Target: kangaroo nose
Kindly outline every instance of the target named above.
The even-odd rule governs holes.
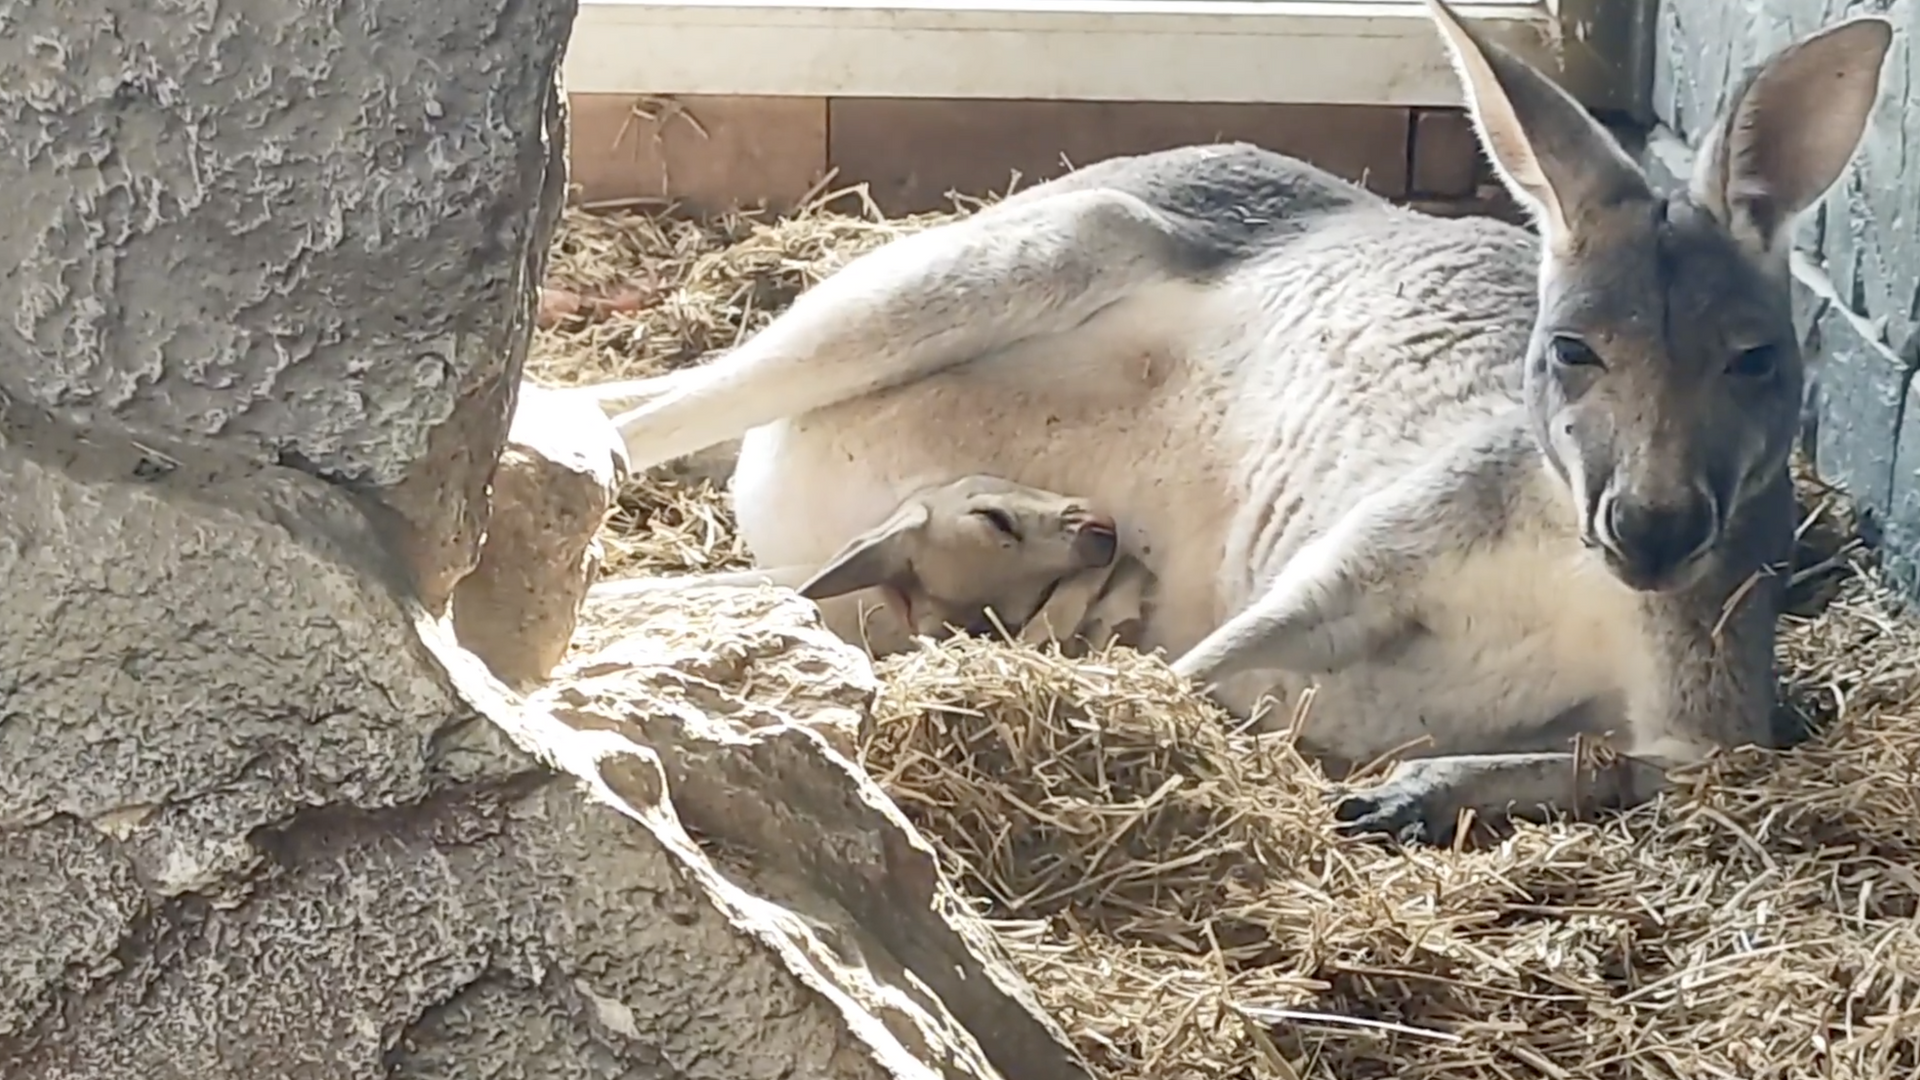
[[[1717,530],[1717,517],[1711,504],[1702,498],[1677,506],[1647,505],[1616,497],[1607,507],[1604,546],[1619,575],[1631,586],[1651,592],[1666,587],[1677,572],[1701,555],[1714,541]]]
[[[1105,567],[1111,563],[1117,552],[1117,527],[1115,522],[1107,516],[1089,512],[1076,516],[1073,544],[1074,556],[1089,567]]]

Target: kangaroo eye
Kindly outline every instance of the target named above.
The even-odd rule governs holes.
[[[1570,335],[1555,335],[1548,343],[1547,350],[1549,357],[1556,366],[1567,368],[1586,368],[1603,369],[1604,364],[1596,352],[1583,341]]]
[[[998,508],[983,508],[972,511],[977,515],[987,520],[993,528],[1007,537],[1016,540],[1022,539],[1010,515]]]
[[[1773,345],[1766,345],[1744,350],[1727,363],[1725,370],[1728,375],[1746,379],[1758,379],[1771,376],[1779,367],[1780,349]]]

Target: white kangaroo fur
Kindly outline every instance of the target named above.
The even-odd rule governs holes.
[[[1805,365],[1790,320],[1787,262],[1793,225],[1847,170],[1877,97],[1892,27],[1878,16],[1841,21],[1775,54],[1734,88],[1685,192],[1658,193],[1612,138],[1546,76],[1480,36],[1440,0],[1427,0],[1465,89],[1481,142],[1540,235],[1486,218],[1443,219],[1403,209],[1297,160],[1244,145],[1197,146],[1097,163],[851,261],[745,343],[619,418],[637,468],[743,436],[733,487],[741,535],[763,564],[817,564],[890,513],[906,493],[970,473],[1086,495],[1118,518],[1122,544],[1158,581],[1141,639],[1243,716],[1266,694],[1284,705],[1316,687],[1301,743],[1335,770],[1397,751],[1411,755],[1382,785],[1348,794],[1338,814],[1353,829],[1447,840],[1463,810],[1493,818],[1637,803],[1666,789],[1666,771],[1728,745],[1770,742],[1775,621],[1795,517],[1787,463],[1797,425]],[[1624,756],[1599,766],[1568,746],[1575,735],[1606,739]]]
[[[1115,524],[1080,500],[986,476],[968,476],[910,494],[883,523],[852,538],[825,563],[707,574],[617,580],[594,585],[589,596],[602,599],[697,586],[785,586],[826,607],[865,590],[878,591],[893,622],[884,627],[938,640],[957,630],[985,635],[1001,629],[1035,643],[1058,641],[1069,655],[1127,639],[1143,621],[1149,582],[1136,561],[1117,557]],[[877,655],[910,646],[901,633],[868,644]]]

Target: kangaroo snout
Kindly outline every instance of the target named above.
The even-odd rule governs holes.
[[[1074,531],[1072,546],[1073,556],[1089,568],[1103,568],[1111,564],[1117,553],[1118,541],[1116,524],[1112,518],[1091,511],[1072,516],[1070,523]]]
[[[1639,591],[1658,592],[1680,587],[1690,578],[1688,574],[1708,552],[1719,537],[1719,514],[1712,499],[1702,495],[1679,503],[1663,505],[1619,497],[1610,498],[1597,515],[1599,545],[1611,569],[1626,584]]]

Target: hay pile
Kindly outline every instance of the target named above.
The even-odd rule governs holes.
[[[1705,770],[1672,803],[1593,826],[1525,827],[1497,846],[1469,852],[1408,851],[1332,839],[1324,781],[1283,742],[1227,738],[1215,711],[1192,699],[1159,663],[1121,652],[1082,666],[972,640],[881,664],[891,692],[866,742],[866,762],[1004,927],[1012,950],[1048,1004],[1112,1076],[1413,1077],[1893,1077],[1916,1075],[1920,1044],[1920,629],[1892,620],[1858,581],[1817,619],[1793,626],[1785,643],[1799,697],[1821,706],[1819,741],[1784,755],[1745,754]]]
[[[1122,650],[1078,663],[990,642],[963,641],[882,664],[889,687],[862,757],[996,924],[1008,951],[1104,1077],[1185,1078],[1672,1078],[1890,1078],[1920,1075],[1920,622],[1893,614],[1862,562],[1841,502],[1811,486],[1799,605],[1781,643],[1793,700],[1816,724],[1814,742],[1785,754],[1736,754],[1701,771],[1669,802],[1590,826],[1527,827],[1476,851],[1404,851],[1332,838],[1324,781],[1281,740],[1229,737],[1217,712],[1185,691],[1161,663]],[[648,298],[632,312],[601,312],[540,335],[532,374],[555,384],[640,375],[696,361],[758,327],[804,286],[857,252],[923,223],[812,213],[773,223],[738,216],[706,225],[571,213],[556,253],[553,280],[592,296],[638,285]],[[671,572],[739,563],[722,498],[710,489],[649,480],[629,490],[611,530],[616,572]]]

